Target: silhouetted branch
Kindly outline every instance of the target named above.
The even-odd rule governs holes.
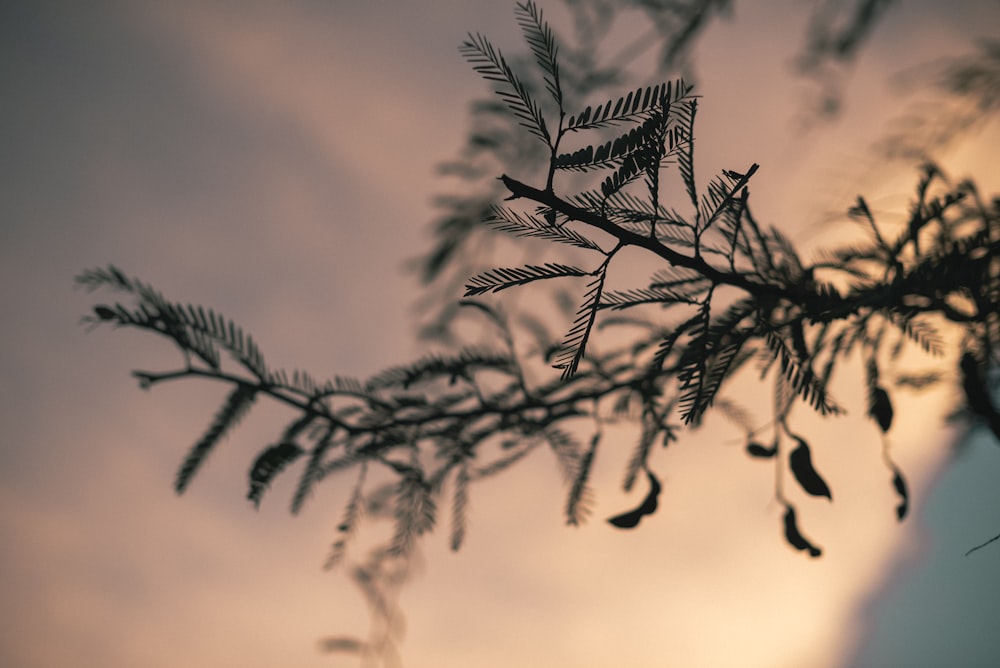
[[[527,158],[524,166],[501,160],[496,171],[512,206],[496,206],[504,191],[493,181],[484,192],[448,202],[451,213],[440,224],[440,244],[422,265],[425,281],[444,276],[451,290],[464,281],[465,297],[484,297],[516,288],[558,295],[569,306],[540,318],[518,308],[510,318],[486,302],[452,302],[447,313],[465,312],[483,319],[498,348],[462,346],[444,317],[437,330],[449,348],[362,380],[338,377],[325,380],[272,367],[253,338],[214,310],[170,301],[150,286],[111,266],[82,272],[77,283],[126,296],[125,301],[96,305],[86,322],[139,329],[166,338],[183,353],[185,367],[165,372],[134,371],[143,389],[173,380],[208,379],[229,386],[228,397],[180,467],[175,487],[182,494],[212,449],[261,398],[271,398],[295,413],[275,441],[266,443],[250,466],[248,499],[258,506],[276,477],[302,465],[290,508],[297,513],[318,483],[335,476],[355,475],[328,564],[345,563],[350,540],[364,516],[394,523],[391,541],[349,569],[378,622],[369,641],[338,637],[327,639],[326,650],[388,656],[399,633],[395,596],[419,539],[434,529],[445,488],[451,483],[452,548],[458,549],[466,533],[465,510],[473,484],[508,469],[542,444],[549,446],[564,475],[567,523],[581,524],[591,502],[590,478],[606,421],[633,418],[640,434],[625,468],[625,490],[645,471],[650,489],[640,506],[610,518],[613,527],[633,528],[669,496],[649,463],[655,442],[667,446],[717,408],[744,429],[747,457],[774,460],[773,495],[780,506],[784,540],[793,548],[818,558],[823,550],[805,536],[785,485],[789,480],[808,496],[833,499],[832,488],[814,463],[812,445],[790,426],[789,413],[799,400],[825,417],[843,412],[828,390],[834,372],[855,352],[862,354],[868,416],[883,435],[898,421],[891,393],[897,387],[924,388],[946,377],[941,373],[886,378],[906,342],[934,356],[944,352],[939,325],[962,330],[961,378],[967,407],[1000,437],[1000,414],[992,400],[988,371],[996,366],[1000,341],[1000,198],[985,202],[968,182],[953,187],[934,165],[923,166],[905,228],[891,235],[860,196],[847,214],[866,223],[866,237],[852,245],[819,251],[816,261],[805,261],[781,231],[760,226],[749,208],[750,181],[759,169],[755,162],[743,172],[724,170],[700,189],[694,173],[696,99],[682,80],[608,93],[599,85],[601,104],[585,105],[565,82],[580,74],[562,66],[560,44],[533,1],[516,11],[544,85],[540,85],[482,35],[470,35],[460,51],[497,90],[499,103],[479,106],[480,118],[497,124],[476,130],[476,149],[452,170],[474,180],[489,170],[476,162],[481,151],[509,149]],[[471,235],[486,229],[588,255],[592,263],[546,260],[471,271],[467,261]],[[749,366],[773,391],[773,413],[767,420],[720,394],[728,382]],[[649,253],[660,265],[647,282],[618,288],[611,268],[631,246]],[[885,3],[858,2],[855,28],[824,48],[850,54]],[[671,59],[725,2],[690,1]],[[690,208],[687,214],[663,207],[661,194],[674,166]],[[905,478],[883,446],[883,459],[899,499],[895,514],[902,521],[910,504]],[[609,346],[600,333],[607,325],[626,331]],[[775,431],[770,446],[755,438],[765,427]],[[559,152],[564,138],[584,145]]]

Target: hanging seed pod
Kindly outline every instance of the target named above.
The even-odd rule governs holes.
[[[791,471],[803,489],[812,496],[822,496],[832,500],[832,496],[828,485],[812,465],[809,446],[804,440],[795,437],[799,444],[792,452],[789,458]]]

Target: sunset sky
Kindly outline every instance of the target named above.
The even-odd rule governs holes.
[[[244,668],[357,665],[352,657],[319,653],[321,637],[367,631],[364,603],[342,574],[321,570],[346,491],[329,482],[297,518],[287,514],[291,480],[277,485],[258,512],[245,499],[246,469],[271,432],[275,413],[252,417],[221,446],[182,498],[172,493],[173,472],[224,396],[220,387],[181,382],[142,393],[128,373],[135,368],[167,369],[177,362],[174,349],[134,332],[78,326],[95,299],[72,284],[80,270],[112,263],[152,283],[172,299],[215,307],[247,327],[277,364],[322,376],[371,374],[420,353],[412,322],[418,287],[403,265],[428,246],[432,195],[450,188],[433,169],[462,146],[469,102],[486,90],[456,51],[468,31],[483,32],[511,53],[521,49],[511,2],[486,1],[88,2],[33,0],[0,8],[0,463],[0,665],[22,668],[127,667]],[[837,494],[833,505],[802,500],[800,511],[825,554],[811,561],[784,544],[769,474],[708,430],[685,436],[655,463],[665,478],[660,511],[635,532],[616,532],[600,519],[635,503],[617,488],[628,447],[604,459],[595,476],[599,495],[593,521],[579,529],[562,525],[563,492],[553,463],[541,456],[472,490],[470,532],[461,552],[450,553],[443,530],[426,540],[423,573],[404,591],[406,666],[498,668],[706,667],[981,666],[1000,664],[1000,547],[963,557],[965,551],[1000,531],[996,489],[1000,452],[988,439],[973,440],[954,464],[943,468],[956,433],[942,423],[957,397],[951,390],[900,405],[891,447],[911,486],[915,515],[900,526],[875,427],[857,416],[819,424],[815,450]],[[911,165],[882,165],[870,148],[908,106],[898,75],[920,64],[968,52],[975,40],[999,33],[1000,3],[971,0],[895,4],[846,81],[844,114],[805,131],[798,122],[810,84],[791,72],[813,2],[737,2],[731,17],[711,26],[694,55],[701,93],[699,175],[761,163],[752,188],[757,216],[805,243],[861,192],[887,217],[903,212],[917,172]],[[976,177],[984,193],[1000,192],[995,160],[1000,130],[996,121],[940,158],[953,177]],[[848,379],[838,395],[862,416],[860,389]]]

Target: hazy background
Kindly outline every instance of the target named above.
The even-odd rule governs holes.
[[[94,301],[71,284],[79,270],[112,262],[152,282],[173,299],[214,306],[251,329],[276,365],[364,376],[416,354],[410,307],[419,292],[401,266],[427,246],[431,195],[449,187],[434,176],[434,166],[461,146],[468,102],[485,90],[455,49],[469,30],[488,33],[501,48],[520,49],[510,2],[299,1],[278,3],[12,2],[0,7],[0,526],[0,665],[23,667],[240,667],[353,665],[353,658],[318,654],[319,637],[368,628],[363,602],[341,575],[320,571],[345,494],[331,482],[296,519],[287,515],[288,485],[278,484],[258,513],[244,500],[246,471],[256,451],[273,435],[267,415],[249,420],[220,447],[184,497],[174,497],[170,483],[179,460],[210,420],[224,389],[195,383],[138,391],[129,369],[170,369],[177,357],[168,345],[130,332],[87,332],[76,323]],[[824,423],[814,449],[838,501],[800,503],[804,532],[826,549],[814,562],[784,544],[769,471],[703,434],[688,437],[656,461],[666,478],[660,511],[635,532],[615,532],[599,519],[635,503],[615,490],[621,469],[612,454],[601,464],[596,519],[582,529],[564,528],[554,465],[541,457],[473,490],[470,534],[461,553],[451,555],[441,534],[427,541],[425,573],[403,594],[409,629],[403,652],[410,666],[987,666],[1000,662],[998,547],[963,558],[965,550],[1000,531],[994,483],[1000,460],[995,443],[974,440],[954,465],[942,470],[952,437],[939,420],[956,397],[947,393],[904,407],[891,435],[894,455],[911,483],[916,516],[899,526],[875,428],[859,419]],[[901,2],[889,12],[848,82],[845,115],[804,135],[793,128],[809,84],[792,76],[789,61],[801,49],[809,3],[737,2],[732,19],[712,26],[696,52],[701,85],[699,176],[760,162],[754,189],[757,215],[805,240],[862,190],[885,215],[904,210],[915,171],[880,167],[868,149],[907,104],[889,77],[910,66],[967,50],[974,39],[998,32],[1000,5],[970,2]],[[955,176],[975,175],[987,193],[1000,189],[992,164],[1000,138],[996,125],[942,157]]]

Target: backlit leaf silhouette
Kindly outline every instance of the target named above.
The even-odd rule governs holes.
[[[822,550],[803,537],[798,527],[795,510],[792,506],[788,505],[783,518],[785,537],[788,543],[797,550],[803,551],[807,551],[811,557],[815,558],[821,556]]]
[[[479,74],[486,80],[501,84],[497,89],[497,93],[507,105],[525,128],[547,144],[552,142],[540,108],[530,95],[526,86],[515,73],[499,51],[495,49],[488,39],[481,35],[470,35],[460,48],[460,52]]]
[[[560,169],[584,171],[597,168],[620,167],[624,164],[625,159],[631,156],[634,160],[636,155],[663,141],[665,129],[666,116],[655,112],[640,125],[616,138],[596,147],[590,146],[578,150],[571,154],[563,154],[557,157],[553,165]],[[619,184],[627,180],[624,176],[617,179]],[[610,192],[604,192],[606,197]]]
[[[651,469],[653,446],[681,440],[708,416],[721,413],[737,426],[746,456],[773,460],[773,496],[784,511],[784,539],[815,558],[822,553],[799,529],[795,510],[784,497],[783,439],[795,441],[787,466],[808,495],[833,498],[804,440],[789,431],[799,400],[827,419],[843,412],[828,392],[836,373],[858,355],[868,363],[868,413],[883,433],[898,419],[889,392],[955,378],[946,356],[928,373],[901,369],[904,350],[947,353],[943,331],[961,330],[960,382],[968,412],[1000,435],[1000,416],[989,386],[1000,346],[1000,288],[995,259],[1000,248],[1000,200],[978,195],[970,183],[951,184],[937,168],[923,167],[904,226],[884,225],[862,197],[846,212],[862,225],[864,238],[805,257],[785,231],[759,224],[750,195],[757,163],[730,165],[700,181],[695,178],[695,122],[700,102],[682,81],[621,91],[608,90],[613,79],[580,70],[592,54],[560,47],[535,2],[524,2],[515,13],[539,76],[522,72],[483,36],[471,34],[459,50],[499,97],[474,105],[475,122],[465,153],[446,170],[462,179],[460,195],[444,199],[434,247],[418,265],[431,292],[421,306],[428,314],[424,331],[434,349],[363,379],[319,376],[271,367],[247,330],[210,308],[172,301],[114,266],[84,271],[76,282],[120,296],[97,305],[83,318],[88,325],[135,329],[161,337],[182,352],[177,369],[134,372],[143,389],[178,379],[210,379],[231,391],[208,431],[186,457],[174,485],[181,492],[256,397],[266,397],[295,413],[283,433],[251,462],[249,498],[255,503],[292,460],[303,460],[290,506],[296,514],[321,482],[341,486],[346,498],[327,565],[343,564],[387,629],[395,629],[393,599],[416,544],[437,524],[437,508],[450,500],[451,545],[456,548],[465,540],[471,483],[531,461],[535,450],[550,449],[566,489],[565,522],[582,524],[594,502],[592,482],[601,464],[596,453],[607,423],[639,421],[632,443],[603,442],[601,448],[629,447],[622,484],[628,492],[644,470],[651,488],[639,507],[608,519],[617,528],[633,528],[660,503],[661,484]],[[363,520],[394,525],[362,564],[347,549]],[[774,397],[772,415],[759,415],[726,392],[738,389],[737,376],[758,383],[764,400]],[[903,474],[893,463],[883,437],[883,455],[899,500],[897,516],[905,517],[910,501]],[[608,101],[575,114],[564,107],[577,98]],[[509,266],[492,269],[477,249],[495,250]],[[515,286],[550,299],[517,301],[506,289]],[[338,646],[345,651],[376,651],[374,643]],[[475,301],[455,302],[463,284]],[[757,442],[773,429],[772,445]],[[497,231],[513,237],[494,245]],[[508,300],[502,309],[488,300]]]
[[[201,466],[210,452],[229,430],[238,423],[248,410],[256,397],[257,392],[256,388],[241,383],[230,393],[225,402],[219,410],[209,428],[199,441],[193,446],[178,470],[175,480],[175,490],[179,495],[185,491],[192,478]]]
[[[531,237],[564,243],[589,250],[600,250],[599,246],[593,241],[574,231],[566,225],[552,224],[535,216],[515,211],[505,207],[493,207],[493,213],[483,221],[498,230],[520,237]]]
[[[535,56],[535,60],[544,73],[546,87],[555,102],[561,106],[563,98],[559,74],[559,67],[557,59],[558,49],[552,29],[543,19],[542,12],[532,0],[525,3],[517,3],[515,10],[515,15],[526,40]]]
[[[601,435],[598,431],[593,436],[589,447],[580,458],[575,475],[572,482],[566,505],[566,519],[568,524],[574,526],[580,526],[590,512],[590,507],[592,503],[592,492],[589,486],[589,480]]]
[[[304,453],[303,449],[295,443],[285,441],[272,446],[264,450],[255,461],[250,470],[248,498],[258,508],[263,494],[267,489],[275,476]]]
[[[628,529],[636,527],[639,523],[642,517],[653,514],[658,507],[658,499],[662,488],[660,482],[652,472],[647,469],[647,475],[650,485],[650,489],[643,501],[638,507],[633,510],[614,516],[608,519],[609,523],[618,528]]]
[[[777,453],[777,448],[774,446],[765,446],[759,443],[751,442],[746,446],[746,450],[749,455],[756,458],[773,458]]]
[[[876,421],[883,432],[888,432],[892,424],[893,414],[893,407],[888,393],[882,387],[876,387],[870,395],[869,404],[869,415]]]
[[[648,112],[654,109],[667,107],[688,96],[693,89],[681,79],[650,87],[640,88],[629,93],[625,96],[610,100],[593,108],[588,105],[581,114],[570,116],[567,122],[567,129],[576,131],[593,129],[607,125],[613,125]]]
[[[827,484],[814,467],[811,460],[810,448],[804,440],[796,438],[798,445],[789,455],[789,460],[791,471],[803,489],[812,496],[822,496],[832,500],[831,493]]]
[[[498,268],[483,273],[470,279],[466,287],[465,297],[480,295],[489,292],[498,292],[507,288],[526,284],[538,280],[560,277],[573,276],[584,276],[590,273],[576,267],[552,263],[538,266],[532,265],[516,268]]]
[[[908,512],[909,504],[909,500],[907,486],[903,477],[899,470],[893,468],[893,486],[900,498],[900,501],[896,508],[897,517],[901,521],[905,518]]]
[[[559,354],[552,366],[563,370],[562,379],[568,379],[575,374],[586,351],[586,346],[592,330],[599,306],[606,274],[602,271],[589,285],[572,327],[565,337]]]

